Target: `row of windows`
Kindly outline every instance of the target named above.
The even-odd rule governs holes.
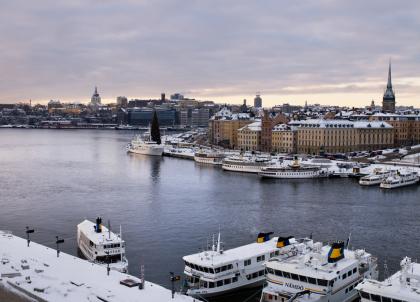
[[[120,247],[120,243],[116,243],[118,244],[108,244],[104,245],[105,250],[106,249],[113,248],[118,248]]]
[[[359,282],[356,282],[347,288],[345,289],[345,293],[348,293],[352,291],[361,281],[357,281]]]
[[[252,274],[250,274],[246,275],[247,280],[249,280],[257,278],[261,276],[264,276],[265,275],[265,271],[264,270],[260,270],[260,271],[255,272]]]
[[[236,275],[235,277],[222,280],[218,280],[217,282],[214,282],[200,281],[200,287],[209,288],[222,287],[220,286],[228,285],[232,283],[234,283],[238,281],[238,277]]]
[[[233,265],[231,264],[215,268],[204,267],[190,263],[185,261],[185,265],[193,269],[203,272],[212,274],[222,272],[233,269]]]
[[[396,299],[392,299],[388,297],[372,294],[371,294],[361,291],[360,294],[362,298],[372,301],[379,302],[407,302],[402,300]]]
[[[284,272],[279,270],[275,270],[271,268],[267,268],[267,272],[271,274],[273,274],[277,276],[302,282],[309,283],[316,285],[322,286],[326,286],[330,285],[332,287],[334,283],[334,280],[330,280],[330,281],[322,279],[318,279],[310,277],[303,276],[287,272]]]
[[[349,277],[353,274],[357,272],[357,268],[353,268],[355,269],[349,271],[346,273],[342,275],[342,278],[343,280],[347,278],[348,277]]]

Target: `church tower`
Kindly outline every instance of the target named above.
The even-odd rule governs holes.
[[[388,78],[387,87],[384,94],[383,99],[383,103],[382,108],[383,112],[395,113],[395,95],[392,87],[391,76],[391,61],[389,64]]]

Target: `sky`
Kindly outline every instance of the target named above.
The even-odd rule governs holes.
[[[369,105],[372,99],[380,105],[386,84],[389,60],[392,60],[393,82],[398,105],[420,106],[420,1],[356,0],[298,0],[150,0],[74,0],[70,1],[42,0],[33,1],[19,0],[0,0],[0,103],[27,102],[45,102],[52,100],[88,102],[96,84],[104,102],[111,102],[121,95],[131,98],[159,98],[162,91],[169,95],[178,91],[190,98],[240,104],[246,98],[250,104],[258,91],[262,95],[264,107],[285,103],[297,104],[314,103],[359,106]]]

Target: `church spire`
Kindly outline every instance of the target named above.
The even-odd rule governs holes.
[[[391,74],[391,58],[389,62],[389,66],[388,77],[387,88],[391,88],[392,89]]]

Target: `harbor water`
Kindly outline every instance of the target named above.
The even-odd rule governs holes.
[[[0,229],[10,230],[18,236],[24,236],[25,225],[36,229],[32,237],[34,241],[53,247],[57,235],[65,239],[62,250],[77,256],[76,225],[86,218],[92,220],[101,215],[106,223],[110,219],[111,226],[117,233],[121,224],[126,243],[130,274],[138,275],[141,265],[145,265],[145,279],[170,287],[169,272],[173,271],[181,275],[183,270],[182,256],[200,251],[211,241],[212,234],[221,230],[223,244],[225,249],[253,242],[260,231],[272,231],[277,235],[307,237],[311,235],[318,241],[346,240],[351,232],[351,247],[363,248],[379,258],[381,276],[385,260],[391,274],[399,268],[399,262],[405,255],[417,259],[420,249],[420,189],[418,185],[387,191],[374,187],[361,187],[352,179],[282,180],[261,179],[256,175],[225,172],[218,167],[204,166],[185,159],[151,157],[127,154],[125,147],[135,133],[128,131],[87,130],[0,129]],[[227,301],[243,301],[242,297],[230,297]]]

